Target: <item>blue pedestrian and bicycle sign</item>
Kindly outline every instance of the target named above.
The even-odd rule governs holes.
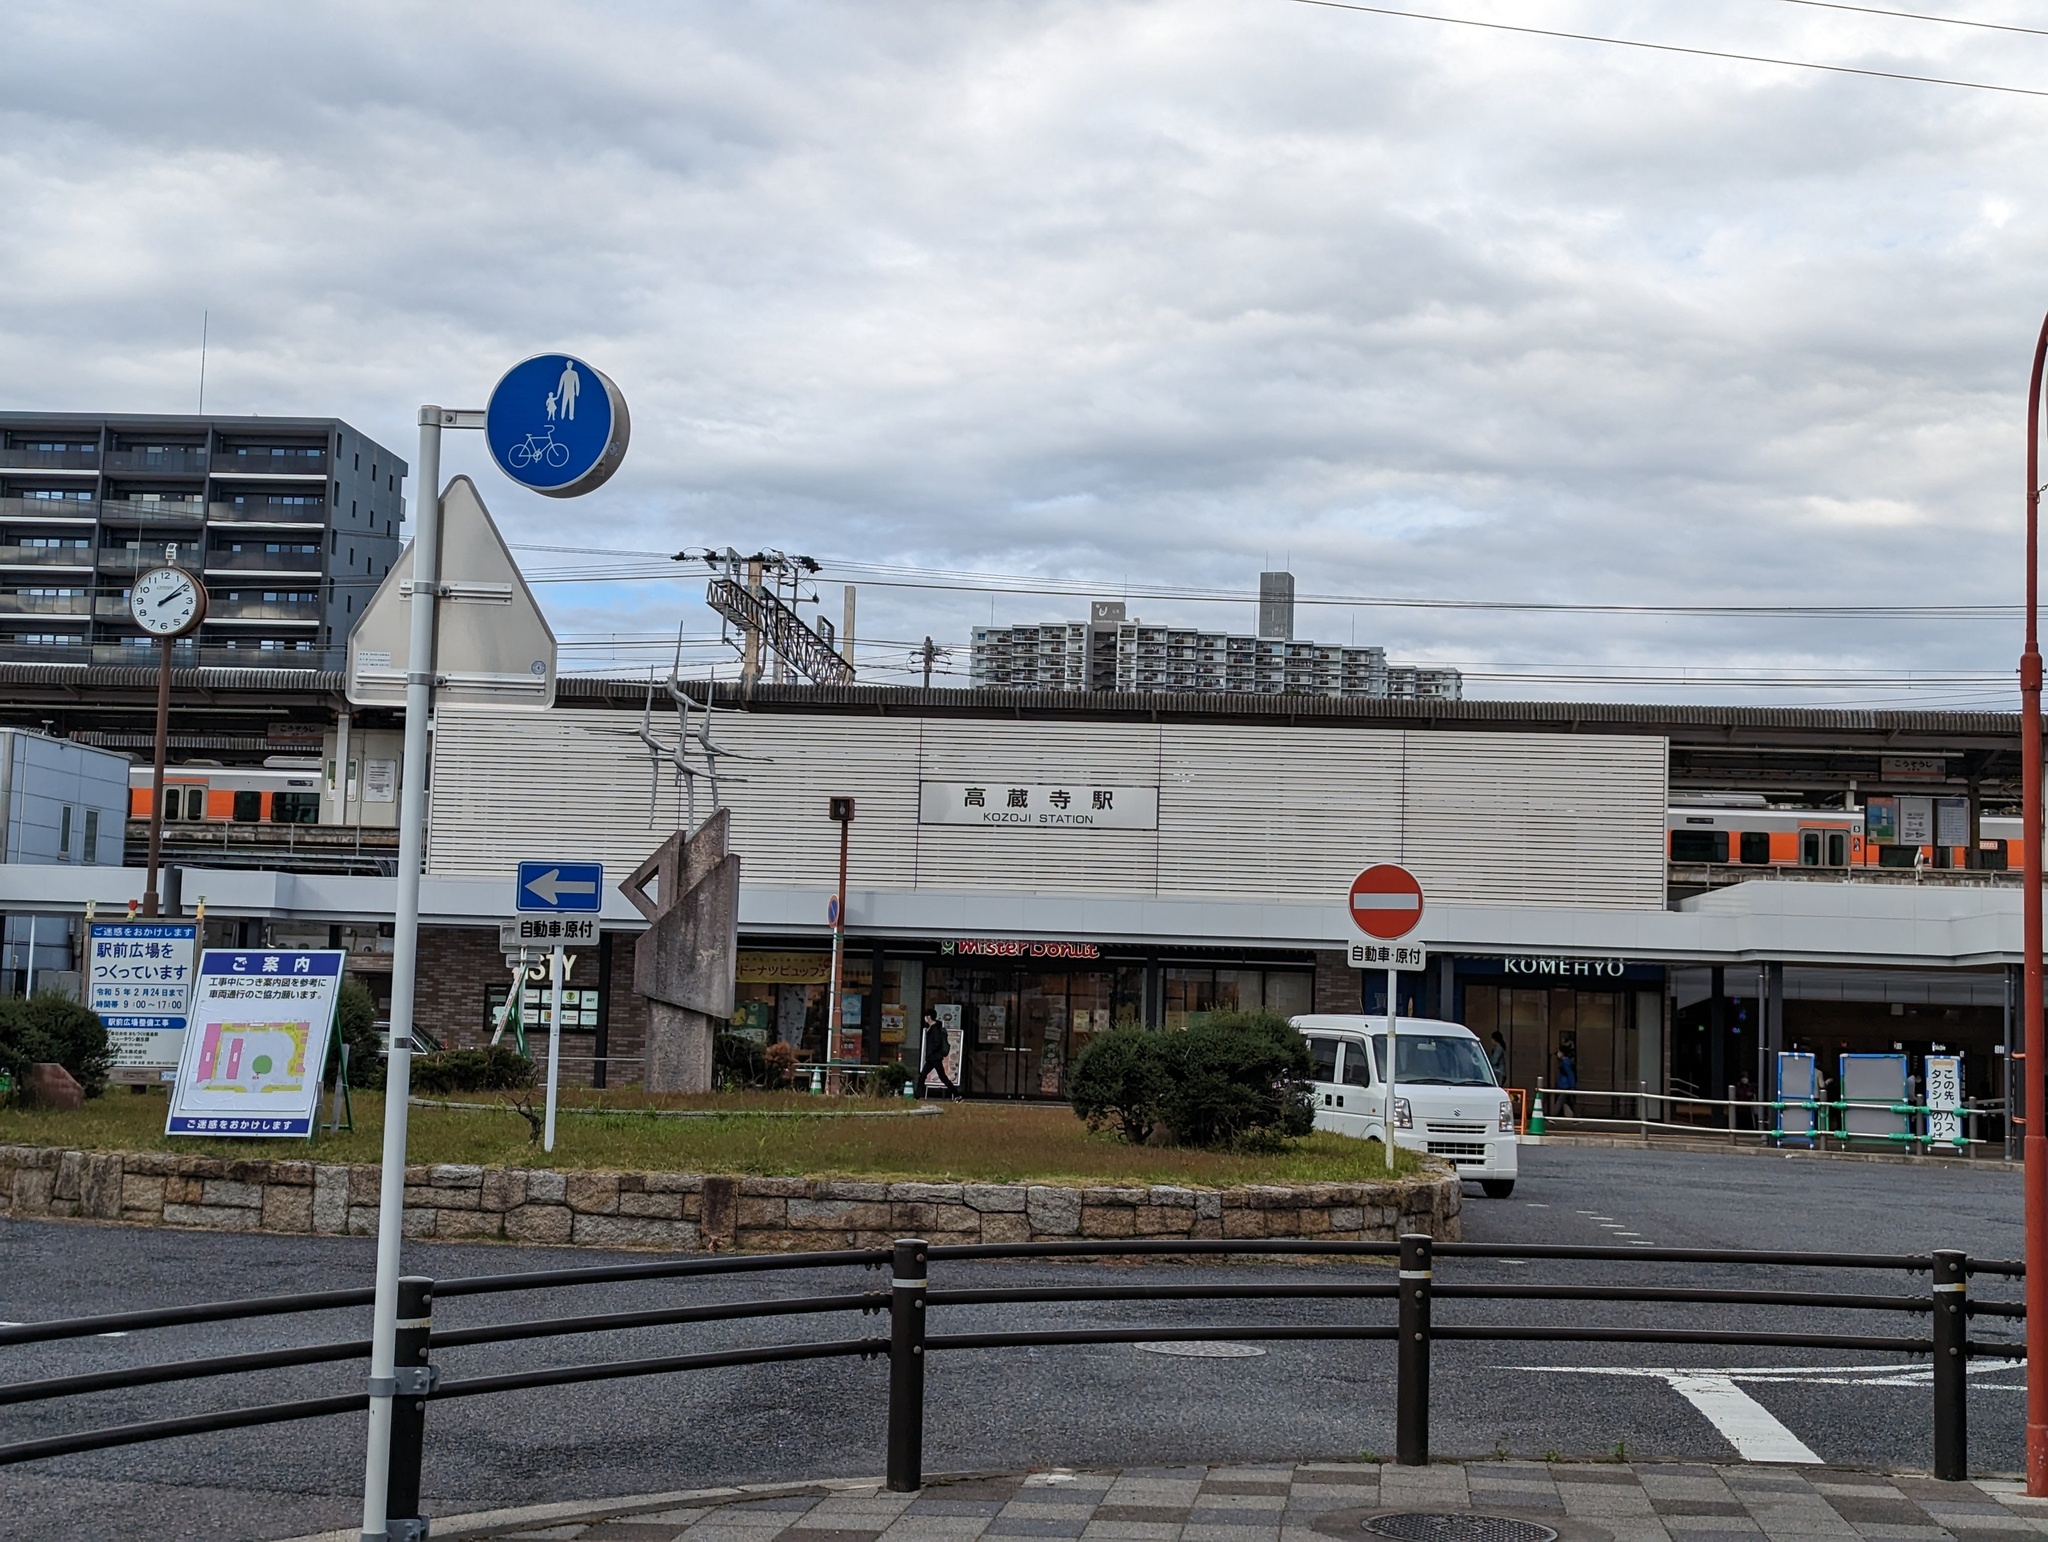
[[[607,480],[622,462],[631,433],[625,400],[611,380],[582,360],[562,354],[542,354],[525,360],[508,371],[494,388],[485,413],[486,440],[493,459],[508,477],[532,490],[553,497],[572,497],[591,491]]]
[[[518,865],[515,905],[516,911],[553,913],[600,912],[603,898],[603,868],[601,863],[525,861]]]

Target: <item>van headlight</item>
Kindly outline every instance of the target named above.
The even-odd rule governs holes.
[[[1395,1128],[1400,1129],[1412,1129],[1412,1114],[1408,1098],[1396,1096],[1393,1101]]]
[[[1513,1107],[1511,1101],[1504,1099],[1500,1104],[1498,1128],[1500,1132],[1513,1132]]]

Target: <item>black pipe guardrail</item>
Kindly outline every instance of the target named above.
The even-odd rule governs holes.
[[[432,1401],[688,1371],[852,1357],[888,1357],[887,1486],[901,1492],[922,1487],[925,1362],[935,1352],[1143,1342],[1396,1340],[1396,1462],[1415,1466],[1429,1461],[1429,1384],[1433,1344],[1481,1341],[1631,1343],[1847,1350],[1930,1356],[1934,1475],[1951,1481],[1967,1476],[1967,1368],[1971,1357],[2024,1359],[2023,1343],[1971,1339],[1970,1318],[2023,1319],[2023,1302],[1970,1300],[1968,1277],[2023,1278],[2022,1263],[1972,1260],[1956,1249],[1924,1255],[1853,1255],[1683,1248],[1441,1243],[1418,1233],[1393,1242],[1156,1239],[933,1246],[905,1238],[890,1247],[791,1255],[674,1259],[444,1280],[402,1279],[387,1507],[390,1539],[425,1536],[418,1491],[427,1411]],[[888,1313],[889,1333],[569,1365],[442,1380],[432,1351],[652,1327],[854,1313]],[[891,1269],[887,1289],[526,1319],[435,1332],[432,1301],[592,1285],[809,1271],[850,1266]],[[1233,1283],[930,1288],[930,1264],[999,1260],[1090,1260],[1110,1257],[1390,1259],[1394,1279]],[[972,1306],[1138,1301],[1365,1301],[1395,1298],[1393,1321],[1066,1327],[951,1333],[930,1331],[930,1311]],[[1729,1328],[1434,1322],[1438,1300],[1726,1305],[1794,1311],[1929,1314],[1928,1336]],[[1437,1262],[1450,1259],[1672,1264],[1932,1274],[1926,1294],[1746,1287],[1435,1281]],[[346,1341],[0,1384],[0,1406],[23,1406],[103,1391],[368,1358],[368,1340]],[[368,1391],[123,1424],[0,1445],[0,1465],[187,1436],[366,1410]],[[103,1315],[0,1329],[0,1347],[369,1306],[373,1292],[352,1289]]]

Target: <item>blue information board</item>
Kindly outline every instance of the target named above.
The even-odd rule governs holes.
[[[486,409],[486,438],[490,453],[501,470],[515,482],[548,496],[571,497],[593,490],[611,476],[623,459],[631,429],[625,401],[612,382],[588,363],[564,354],[540,354],[510,369],[495,386]]]
[[[528,861],[519,863],[514,907],[519,911],[559,913],[582,912],[594,913],[601,910],[603,897],[603,868],[601,863]]]

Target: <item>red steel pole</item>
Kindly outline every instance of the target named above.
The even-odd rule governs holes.
[[[2031,367],[2026,440],[2027,477],[2025,646],[2020,662],[2023,799],[2023,874],[2022,919],[2024,1046],[2022,1106],[2026,1123],[2023,1147],[2028,1371],[2027,1402],[2026,1483],[2029,1496],[2048,1497],[2048,1111],[2042,1095],[2044,1066],[2048,1066],[2048,1044],[2044,1044],[2042,785],[2043,760],[2040,711],[2043,670],[2038,637],[2038,534],[2040,489],[2039,449],[2044,361],[2048,361],[2048,320],[2044,320]]]

